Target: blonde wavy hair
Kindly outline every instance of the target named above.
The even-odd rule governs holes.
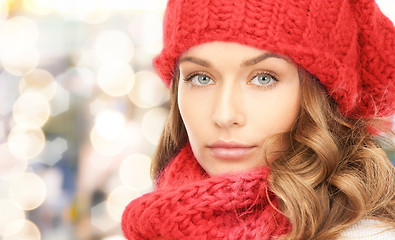
[[[344,230],[361,218],[375,218],[387,224],[390,228],[395,228],[395,169],[383,150],[372,132],[383,131],[391,133],[390,124],[385,124],[379,119],[348,119],[338,112],[336,105],[313,76],[303,70],[298,70],[302,88],[302,100],[300,114],[292,130],[287,133],[282,133],[272,137],[265,144],[270,144],[285,137],[290,140],[289,148],[281,153],[279,158],[270,163],[271,175],[269,180],[270,190],[276,194],[281,202],[280,211],[288,217],[292,225],[292,231],[282,238],[287,239],[335,239]],[[155,154],[151,168],[151,175],[153,179],[157,179],[158,174],[188,141],[187,133],[179,112],[177,100],[178,80],[178,71],[171,85],[170,111]]]

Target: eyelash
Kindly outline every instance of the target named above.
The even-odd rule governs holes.
[[[194,85],[191,83],[190,83],[192,79],[196,76],[201,75],[208,77],[211,79],[213,79],[213,77],[209,74],[206,72],[194,72],[186,76],[183,80],[185,82],[189,82],[189,85],[192,87],[206,87],[210,85],[211,84],[205,85]]]
[[[254,85],[259,88],[264,89],[269,89],[276,86],[279,80],[275,73],[274,73],[270,71],[261,71],[263,72],[258,72],[254,74],[248,82],[250,85]],[[261,76],[263,75],[267,75],[271,77],[274,81],[274,82],[268,85],[261,85],[251,84],[250,82],[256,77]],[[213,79],[213,77],[209,74],[206,72],[193,72],[185,77],[183,80],[185,82],[189,82],[196,76],[201,75],[211,78],[209,79]],[[192,85],[190,82],[190,86],[193,87],[206,87],[210,85],[211,84],[203,85]]]
[[[254,74],[250,80],[249,80],[250,85],[254,85],[259,88],[268,89],[275,87],[279,81],[277,76],[274,72],[268,71],[261,71],[263,72],[258,72]],[[272,78],[273,80],[273,82],[267,85],[258,85],[252,84],[250,83],[255,77],[264,76],[262,75],[266,75]]]

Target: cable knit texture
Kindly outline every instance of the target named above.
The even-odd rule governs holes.
[[[173,77],[179,56],[188,49],[193,46],[212,41],[227,41],[236,42],[254,47],[279,53],[288,56],[295,62],[317,77],[338,105],[343,114],[350,117],[379,117],[392,115],[395,111],[395,83],[394,79],[395,59],[395,29],[393,24],[379,9],[374,0],[305,0],[299,1],[287,0],[169,0],[164,20],[164,47],[160,55],[155,58],[153,64],[159,74],[168,87]]]
[[[122,229],[127,239],[177,239],[200,240],[223,240],[272,239],[277,236],[287,233],[290,229],[290,224],[287,218],[276,210],[278,206],[277,198],[267,189],[267,179],[269,175],[269,170],[266,166],[243,173],[235,173],[209,177],[196,161],[189,144],[170,162],[160,176],[156,190],[132,201],[125,209],[122,221]]]

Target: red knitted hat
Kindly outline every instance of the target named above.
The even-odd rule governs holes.
[[[395,57],[395,29],[393,24],[387,17],[382,14],[374,0],[236,0],[169,0],[164,20],[164,47],[161,53],[154,60],[154,68],[168,87],[174,76],[174,72],[179,56],[190,47],[212,41],[231,41],[274,52],[288,56],[296,63],[304,68],[316,77],[335,101],[343,114],[350,117],[374,117],[391,116],[395,111],[395,85],[394,81]]]

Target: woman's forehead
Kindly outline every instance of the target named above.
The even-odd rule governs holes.
[[[209,42],[197,45],[190,48],[182,54],[181,53],[181,58],[182,56],[191,55],[201,56],[208,55],[214,55],[218,52],[226,50],[227,51],[231,50],[232,51],[243,51],[244,54],[257,54],[267,52],[266,50],[263,50],[250,46],[235,42],[216,41],[213,41]]]
[[[241,67],[246,67],[254,65],[260,62],[270,58],[275,58],[283,60],[293,65],[293,61],[286,56],[281,55],[276,53],[265,50],[260,49],[238,43],[230,42],[224,42],[216,41],[198,45],[191,48],[187,51],[182,54],[179,59],[178,64],[181,64],[185,62],[191,62],[204,67],[212,67],[212,62],[223,62],[228,63],[233,62]]]

